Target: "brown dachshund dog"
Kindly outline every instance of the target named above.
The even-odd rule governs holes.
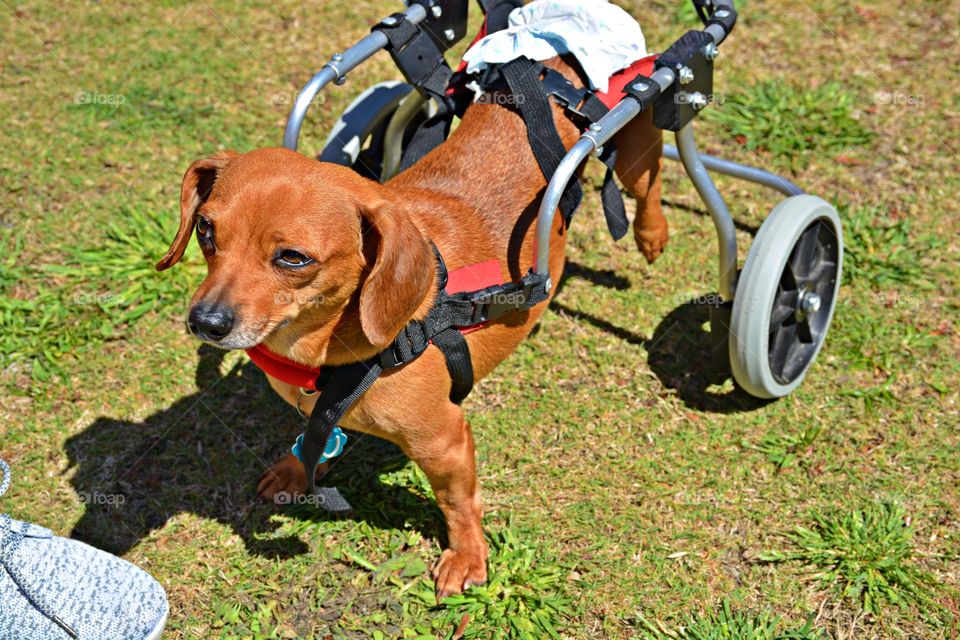
[[[366,360],[388,346],[410,319],[422,319],[433,304],[438,285],[432,240],[450,270],[498,258],[505,281],[519,279],[533,263],[536,213],[546,182],[527,142],[526,127],[517,113],[495,102],[470,106],[451,138],[384,185],[364,178],[348,168],[320,162],[279,147],[243,153],[225,152],[192,163],[182,182],[180,226],[171,247],[156,267],[164,271],[179,261],[195,229],[209,272],[192,299],[188,320],[198,337],[226,349],[246,349],[261,343],[273,352],[309,366],[336,365]],[[419,359],[384,373],[342,420],[343,426],[394,442],[425,471],[446,520],[449,544],[433,571],[439,599],[486,580],[487,547],[481,527],[481,501],[475,467],[474,440],[462,407],[449,401],[451,383],[442,352],[431,346]],[[633,229],[638,246],[649,262],[657,259],[667,240],[667,224],[660,209],[662,140],[648,110],[616,135],[618,177],[638,201]],[[545,302],[528,311],[513,312],[466,336],[476,379],[483,378],[527,336],[547,306]],[[302,464],[291,454],[264,472],[257,491],[269,500],[279,491],[302,492],[307,484]],[[550,250],[551,282],[560,282],[567,230],[561,215],[556,215]],[[580,132],[554,104],[555,125],[568,150]],[[270,384],[289,403],[296,405],[300,390],[271,377]],[[582,87],[584,79],[558,58],[546,63]],[[304,398],[303,409],[308,413],[316,399]]]

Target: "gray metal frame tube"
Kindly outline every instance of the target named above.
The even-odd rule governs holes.
[[[719,294],[725,302],[733,299],[737,274],[737,247],[735,225],[724,200],[710,177],[698,152],[691,122],[683,127],[675,134],[680,160],[709,212],[715,227],[719,243]]]
[[[799,195],[805,193],[803,189],[784,177],[756,168],[709,155],[700,154],[700,158],[707,169],[712,172],[730,176],[774,189],[788,196]],[[674,145],[664,144],[664,157],[676,161],[680,160],[679,152]]]
[[[341,54],[337,54],[318,71],[299,93],[288,117],[284,134],[283,145],[288,149],[297,150],[299,134],[307,112],[317,94],[329,83],[342,78],[361,63],[388,45],[387,36],[379,31],[374,31]],[[403,12],[409,21],[415,24],[426,18],[426,10],[422,4],[413,4]]]
[[[708,26],[703,30],[707,33],[713,38],[714,42],[718,45],[726,38],[727,34],[723,27],[716,24],[712,24]]]
[[[535,261],[535,269],[538,274],[549,277],[550,236],[556,211],[563,192],[567,184],[582,162],[590,156],[596,148],[596,142],[584,134],[565,156],[561,162],[549,183],[542,199],[536,226]],[[548,279],[547,290],[551,289],[551,284]]]
[[[582,162],[592,153],[608,141],[631,120],[641,113],[644,107],[635,99],[629,98],[623,100],[589,129],[568,152],[549,181],[539,209],[536,229],[535,270],[538,274],[549,276],[550,235],[555,214],[564,190]],[[651,77],[663,89],[673,84],[675,76],[671,69],[663,68],[656,71]]]

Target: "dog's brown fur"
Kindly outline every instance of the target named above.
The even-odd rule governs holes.
[[[285,149],[261,149],[243,155],[228,152],[195,162],[187,171],[182,185],[180,230],[158,269],[166,269],[180,259],[200,214],[214,224],[216,251],[207,251],[208,273],[191,303],[228,305],[237,315],[232,334],[220,345],[242,349],[261,342],[274,352],[311,366],[342,364],[368,358],[384,348],[410,319],[425,316],[436,294],[435,263],[428,241],[434,241],[450,270],[496,258],[506,279],[518,279],[533,262],[535,217],[546,182],[527,143],[526,127],[517,113],[494,103],[472,105],[449,140],[384,185],[364,179],[348,168],[319,162]],[[431,347],[418,360],[384,374],[343,419],[344,426],[394,442],[426,472],[447,522],[449,543],[434,571],[439,598],[486,580],[487,547],[481,529],[481,502],[476,474],[473,436],[461,407],[449,401],[450,381],[442,353]],[[638,201],[634,232],[639,249],[652,263],[667,242],[667,224],[660,210],[661,136],[647,112],[616,135],[618,177]],[[528,312],[515,312],[467,336],[476,379],[482,379],[526,337],[547,306],[544,302]],[[291,454],[264,472],[257,491],[268,500],[280,491],[301,492],[307,483],[302,466]],[[561,215],[555,217],[549,265],[553,284],[561,281],[566,234]],[[292,247],[316,261],[295,271],[273,265],[276,250]],[[567,149],[576,141],[579,132],[555,105],[555,124]],[[271,377],[271,386],[292,405],[297,402],[299,390]],[[577,84],[582,82],[570,67],[558,59],[547,62]],[[306,398],[303,409],[309,411],[315,398]]]

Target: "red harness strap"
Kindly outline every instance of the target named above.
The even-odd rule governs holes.
[[[291,385],[310,390],[316,390],[316,381],[320,371],[320,367],[311,367],[272,352],[262,345],[256,345],[246,351],[252,362],[269,376]],[[449,273],[446,289],[449,294],[479,290],[503,283],[499,261],[495,259],[463,267]],[[481,327],[483,323],[460,329],[461,333],[466,334]]]
[[[639,74],[650,76],[653,71],[654,64],[658,56],[657,54],[653,54],[636,61],[629,66],[614,74],[609,80],[609,84],[607,92],[595,92],[595,94],[607,108],[611,109],[623,99],[624,95],[624,87]]]

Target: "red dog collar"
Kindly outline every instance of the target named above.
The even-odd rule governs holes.
[[[256,345],[246,351],[252,362],[269,376],[296,387],[316,392],[316,381],[321,368],[308,366],[272,352],[263,345]],[[446,290],[450,294],[461,292],[478,290],[503,283],[499,261],[494,259],[489,261],[471,265],[449,272]],[[464,334],[480,328],[481,324],[461,329]]]

